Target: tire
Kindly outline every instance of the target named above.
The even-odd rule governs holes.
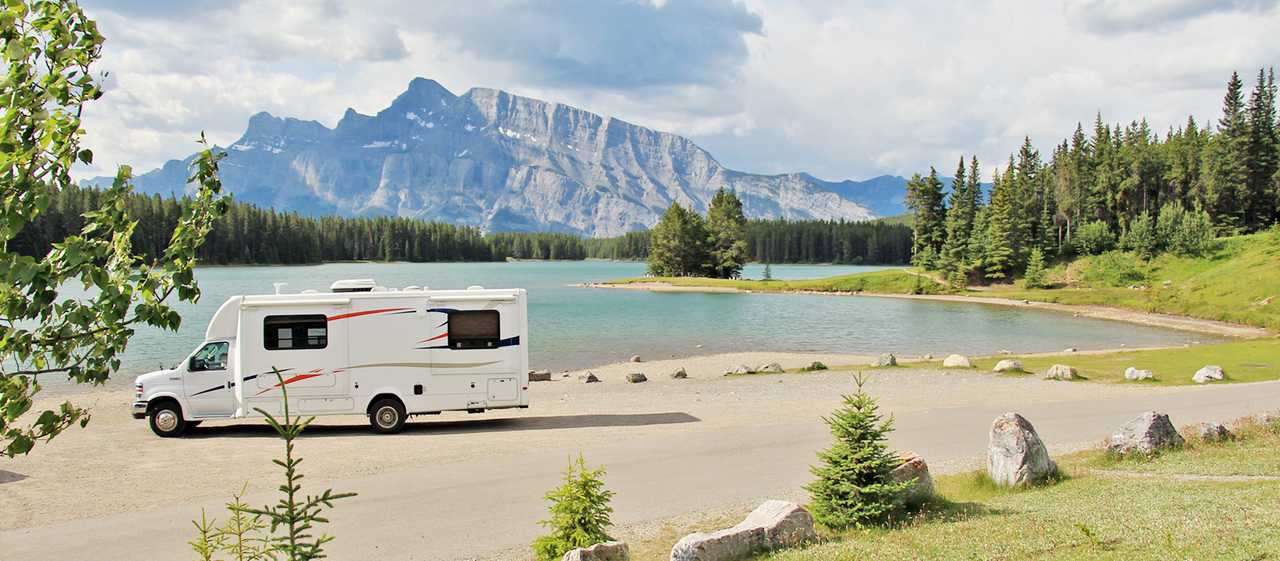
[[[401,432],[405,424],[407,417],[404,407],[399,400],[392,398],[380,398],[373,402],[369,409],[369,418],[371,426],[375,432],[382,434],[393,434]]]
[[[175,401],[164,401],[149,408],[149,424],[153,432],[160,437],[169,438],[182,436],[188,426],[182,415],[181,407]]]

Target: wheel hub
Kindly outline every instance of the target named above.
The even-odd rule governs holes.
[[[166,409],[161,411],[156,414],[156,425],[161,431],[166,432],[172,431],[177,427],[178,419],[176,413],[171,410]]]
[[[376,416],[379,425],[384,428],[391,428],[396,424],[398,417],[397,411],[393,408],[388,406],[379,409]]]

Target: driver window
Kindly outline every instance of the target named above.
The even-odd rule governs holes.
[[[222,370],[226,369],[229,350],[229,342],[216,342],[205,345],[196,354],[192,356],[189,367],[189,371],[199,371]]]

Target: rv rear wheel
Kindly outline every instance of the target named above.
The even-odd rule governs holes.
[[[381,398],[373,403],[369,410],[370,423],[375,432],[388,434],[401,432],[406,421],[406,413],[402,404],[397,400],[390,398]]]
[[[154,433],[161,437],[180,437],[188,426],[183,418],[180,406],[174,401],[164,401],[151,407],[149,414],[149,424]]]

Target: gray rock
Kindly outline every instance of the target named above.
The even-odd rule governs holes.
[[[634,355],[630,357],[629,362],[636,363],[642,362],[642,358],[638,355]]]
[[[1275,425],[1280,426],[1280,412],[1263,412],[1265,413],[1260,413],[1254,416],[1254,419],[1257,424],[1265,426],[1271,426]]]
[[[993,369],[993,372],[1022,372],[1024,371],[1022,363],[1020,361],[1012,359],[1004,359],[997,362]]]
[[[1200,424],[1197,432],[1200,440],[1204,442],[1220,442],[1229,440],[1233,438],[1232,433],[1222,423],[1214,422],[1208,422]]]
[[[1170,421],[1167,415],[1151,411],[1147,411],[1121,426],[1109,439],[1107,448],[1110,453],[1120,455],[1138,454],[1151,455],[1164,449],[1180,447],[1185,441]]]
[[[647,382],[647,376],[643,373],[636,372],[634,373],[628,373],[626,376],[626,381],[630,383],[640,383]]]
[[[1078,351],[1078,349],[1073,347],[1069,347],[1071,348],[1067,348],[1062,352],[1067,353],[1074,353]]]
[[[1049,380],[1069,381],[1080,379],[1075,368],[1061,364],[1053,364],[1046,372],[1042,379]]]
[[[775,362],[771,362],[764,364],[760,365],[756,370],[756,372],[763,373],[781,373],[785,371],[779,363]]]
[[[579,379],[586,383],[596,383],[602,381],[592,372],[588,372],[584,375],[580,375]]]
[[[1050,457],[1046,448],[1031,423],[1019,414],[1011,412],[1000,416],[994,421],[989,434],[989,440],[987,470],[989,476],[997,485],[1009,487],[1031,485],[1045,481],[1057,474],[1057,467]]]
[[[796,546],[817,540],[812,515],[802,507],[793,503],[776,500],[769,500],[760,505],[736,526],[711,533],[695,533],[684,536],[673,548],[670,555],[670,561],[729,561],[747,558],[780,548]]]
[[[1193,381],[1197,384],[1203,384],[1215,381],[1220,381],[1225,378],[1225,374],[1222,368],[1216,365],[1206,365],[1197,371],[1193,376]]]
[[[873,361],[871,365],[873,367],[890,367],[898,365],[895,355],[891,353],[879,354]]]
[[[935,356],[931,354],[931,353],[927,353],[921,357],[924,360],[933,360]]]
[[[914,452],[904,452],[900,454],[903,463],[891,472],[893,482],[903,482],[915,478],[915,483],[906,490],[903,497],[908,505],[915,506],[927,501],[934,494],[934,485],[927,464],[923,458]]]
[[[965,356],[957,354],[951,354],[944,359],[942,365],[945,368],[972,368],[973,366],[971,361]]]
[[[902,179],[893,177],[888,183],[826,182],[802,173],[759,175],[729,170],[691,140],[558,103],[514,95],[500,90],[477,87],[457,96],[434,81],[418,78],[386,108],[370,116],[349,109],[332,129],[317,122],[255,114],[241,138],[228,145],[226,165],[221,170],[226,192],[245,202],[308,214],[376,215],[405,216],[480,227],[487,231],[566,231],[585,236],[611,237],[654,225],[672,200],[703,213],[719,187],[736,193],[752,218],[831,219],[859,220],[901,213]],[[184,194],[191,156],[135,178],[138,193]],[[108,185],[112,178],[97,178],[90,184]]]
[[[593,545],[586,548],[577,548],[565,553],[561,561],[630,561],[629,548],[625,542],[617,541],[610,541]]]
[[[1124,378],[1129,381],[1154,380],[1154,373],[1150,370],[1138,369],[1132,366],[1127,368],[1124,373]]]
[[[681,367],[670,374],[670,378],[675,379],[687,379],[688,375],[685,368]]]
[[[725,372],[725,376],[732,375],[737,375],[752,374],[756,372],[746,365],[740,365],[730,370]]]
[[[528,381],[533,382],[550,381],[552,376],[551,372],[548,370],[537,370],[528,372]]]

